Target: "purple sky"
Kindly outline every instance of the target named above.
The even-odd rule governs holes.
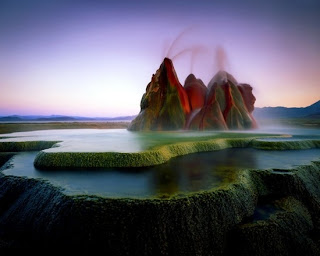
[[[215,59],[216,48],[221,45],[227,54],[226,70],[240,82],[250,83],[254,88],[254,93],[257,99],[256,106],[307,106],[319,100],[320,90],[320,2],[315,0],[293,1],[276,0],[266,1],[143,1],[47,1],[33,0],[29,1],[1,0],[0,7],[0,115],[21,114],[37,114],[48,115],[53,114],[95,116],[115,116],[136,114],[140,111],[139,103],[146,86],[166,55],[171,45],[182,32],[183,34],[171,48],[169,57],[173,57],[182,50],[192,48],[195,55],[188,52],[173,59],[181,84],[191,71],[207,84],[218,70]]]

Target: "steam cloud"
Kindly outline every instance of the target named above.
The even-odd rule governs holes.
[[[215,58],[216,66],[218,69],[219,70],[225,70],[227,62],[228,62],[226,53],[223,47],[221,46],[217,46],[215,54]]]
[[[173,42],[169,45],[170,46],[166,45],[166,48],[168,48],[167,53],[165,56],[173,60],[180,57],[185,55],[187,53],[191,53],[190,73],[193,73],[194,69],[194,63],[197,55],[208,51],[207,47],[198,44],[189,46],[188,47],[184,46],[179,46],[179,42],[180,44],[182,40],[183,41],[184,37],[189,35],[190,36],[194,27],[190,27],[185,29],[172,41]]]
[[[197,55],[204,53],[210,55],[209,49],[205,46],[201,44],[194,44],[192,43],[186,46],[185,42],[187,41],[185,37],[187,36],[195,38],[197,35],[191,34],[194,27],[190,27],[185,29],[175,37],[171,44],[166,43],[164,46],[164,54],[166,50],[165,56],[173,60],[179,58],[187,53],[191,54],[190,73],[193,73],[195,60]],[[214,62],[215,70],[226,70],[226,68],[230,67],[227,55],[225,50],[222,45],[218,45],[215,49],[214,54]]]
[[[188,28],[182,31],[173,41],[169,49],[168,50],[166,57],[167,57],[171,58],[172,56],[172,52],[177,45],[180,40],[194,28],[191,27],[189,28]]]

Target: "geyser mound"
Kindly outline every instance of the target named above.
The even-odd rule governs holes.
[[[252,93],[252,87],[249,85],[245,85],[239,84],[233,76],[225,71],[220,71],[210,80],[206,97],[206,104],[201,110],[191,121],[189,128],[197,130],[224,129],[248,129],[253,128],[257,125],[251,114],[254,108],[255,98]],[[253,95],[250,98],[249,94]]]
[[[157,131],[166,130],[193,129],[191,130],[210,130],[217,129],[221,130],[236,129],[250,129],[256,127],[256,123],[252,115],[254,108],[255,98],[252,92],[252,87],[247,84],[239,84],[233,76],[225,71],[220,71],[212,78],[207,87],[204,84],[201,79],[197,79],[193,74],[188,75],[183,88],[178,79],[172,61],[166,57],[160,67],[152,77],[151,81],[146,88],[146,92],[142,97],[140,105],[141,109],[140,113],[131,123],[128,129],[136,131],[144,131],[153,130]]]
[[[197,79],[193,74],[190,74],[186,79],[185,81],[184,88],[187,94],[189,99],[190,105],[192,111],[201,108],[205,105],[205,101],[207,92],[207,88],[201,79]]]
[[[139,114],[131,123],[128,130],[174,130],[183,128],[186,122],[186,118],[190,111],[190,105],[188,96],[178,79],[171,59],[165,58],[160,67],[152,77],[151,82],[147,85],[146,92],[142,97],[140,105],[141,109]]]

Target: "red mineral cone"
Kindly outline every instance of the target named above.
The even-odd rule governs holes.
[[[191,110],[191,111],[203,107],[205,103],[207,91],[207,88],[202,81],[203,80],[198,79],[192,74],[190,74],[186,79],[185,81],[184,88],[188,96],[190,104]]]
[[[160,67],[152,77],[151,81],[147,86],[146,91],[141,100],[141,110],[139,114],[131,123],[129,127],[130,130],[163,130],[192,129],[196,130],[231,129],[247,129],[256,127],[256,123],[252,115],[252,112],[254,108],[255,98],[252,93],[252,86],[245,84],[238,84],[232,75],[224,71],[219,71],[211,80],[207,88],[200,79],[196,79],[193,73],[187,77],[184,88],[180,83],[171,60],[166,57]]]
[[[254,107],[253,105],[255,99],[252,93],[252,87],[243,86],[238,84],[234,77],[225,71],[219,71],[212,79],[209,84],[205,106],[202,109],[190,122],[190,128],[193,129],[247,129],[256,127],[256,123],[251,113]],[[240,93],[242,89],[244,93]]]
[[[128,130],[175,130],[185,128],[186,117],[190,112],[190,105],[188,97],[184,89],[178,79],[171,59],[165,58],[159,69],[156,71],[146,89],[146,91],[141,100],[141,110],[139,114],[131,123]]]

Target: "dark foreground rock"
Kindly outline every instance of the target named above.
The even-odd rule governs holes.
[[[99,249],[112,255],[279,255],[319,255],[320,201],[320,162],[315,162],[311,165],[298,167],[292,170],[247,170],[239,172],[236,182],[224,187],[208,191],[166,199],[112,199],[93,196],[67,196],[59,189],[43,181],[10,176],[0,175],[0,246],[4,248],[62,249],[87,248]]]

